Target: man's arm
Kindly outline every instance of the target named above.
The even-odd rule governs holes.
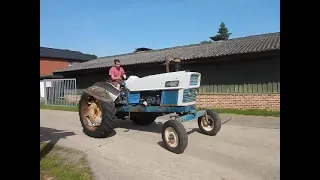
[[[126,75],[124,69],[122,67],[122,76],[125,80],[126,79]]]
[[[114,80],[118,80],[120,78],[115,77],[114,74],[111,74],[111,79]]]

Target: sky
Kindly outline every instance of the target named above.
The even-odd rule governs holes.
[[[66,0],[40,0],[40,46],[61,49],[67,49],[95,55],[99,57],[133,52],[136,48],[143,47],[154,49],[158,49],[199,43],[205,40],[210,40],[209,37],[216,35],[220,24],[223,21],[231,34],[230,39],[233,38],[265,33],[280,32],[280,0],[172,0]]]

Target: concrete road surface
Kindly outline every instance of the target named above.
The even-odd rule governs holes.
[[[97,179],[105,180],[172,180],[176,179],[187,180],[275,180],[280,179],[280,123],[279,118],[268,118],[227,115],[221,115],[224,123],[219,134],[213,137],[207,136],[199,133],[196,121],[192,122],[188,122],[184,124],[189,134],[189,143],[187,148],[183,154],[174,154],[164,149],[162,146],[160,131],[165,118],[158,118],[155,123],[147,127],[134,126],[131,121],[118,121],[116,130],[109,138],[103,139],[96,139],[88,137],[84,135],[78,118],[78,114],[74,112],[68,112],[44,110],[40,110],[41,117],[40,124],[40,139],[57,141],[59,145],[75,148],[84,151],[88,156],[89,162]]]

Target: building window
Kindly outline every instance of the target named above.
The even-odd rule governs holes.
[[[73,64],[73,62],[69,62],[68,66],[69,65],[70,68]]]

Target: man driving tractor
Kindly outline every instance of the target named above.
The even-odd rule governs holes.
[[[124,70],[121,66],[120,64],[120,60],[119,59],[115,59],[114,62],[114,66],[109,69],[110,81],[110,83],[114,85],[117,89],[120,89],[120,84],[122,80],[122,78],[126,79],[125,71]]]

